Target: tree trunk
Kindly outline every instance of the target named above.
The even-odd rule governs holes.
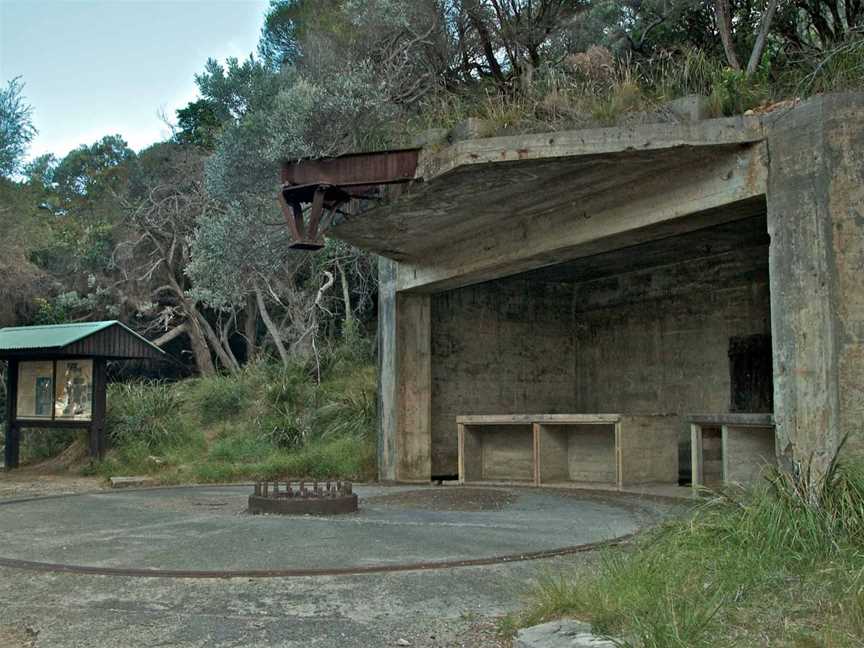
[[[195,314],[193,311],[187,321],[189,323],[188,332],[193,353],[199,373],[201,376],[212,376],[217,372],[206,339]]]
[[[257,350],[257,334],[258,310],[256,300],[254,295],[247,295],[246,303],[244,329],[244,333],[246,341],[246,363],[250,362],[256,354]]]
[[[479,3],[475,0],[470,7],[466,7],[466,13],[472,26],[479,37],[486,61],[494,78],[502,86],[506,83],[506,79],[496,57],[494,47],[492,43],[492,35],[481,13]]]
[[[753,75],[758,67],[767,41],[774,15],[778,7],[779,0],[770,0],[761,20],[759,32],[747,67],[746,74],[748,77]]]
[[[340,276],[345,313],[345,325],[343,333],[353,329],[354,325],[353,307],[351,302],[350,289],[346,274],[341,264],[337,260],[336,266]]]
[[[258,283],[255,281],[254,288],[257,305],[263,322],[274,342],[283,365],[287,367],[289,364],[289,356],[282,341],[278,330],[268,312],[262,291]]]
[[[741,66],[736,53],[732,36],[732,31],[731,18],[728,0],[715,0],[714,4],[715,14],[715,18],[728,63],[735,71],[741,71]]]
[[[205,317],[193,305],[192,307],[200,323],[201,329],[204,335],[216,353],[224,367],[233,373],[239,370],[239,365],[229,350],[226,350],[221,341]]]

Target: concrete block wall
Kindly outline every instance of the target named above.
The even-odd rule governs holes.
[[[770,333],[770,308],[767,247],[759,246],[728,253],[579,284],[529,282],[517,277],[434,295],[431,308],[431,413],[432,475],[448,475],[457,472],[456,416],[478,414],[563,413],[676,414],[730,411],[729,348],[729,337]],[[688,449],[690,428],[682,418],[671,423],[679,427],[679,442]]]
[[[566,285],[530,283],[516,279],[482,284],[432,296],[432,399],[432,475],[453,475],[457,473],[457,442],[456,417],[460,415],[533,413],[566,413],[574,411],[574,362],[572,324],[572,288]]]
[[[729,343],[730,337],[770,333],[770,302],[767,247],[761,246],[673,265],[619,275],[576,286],[575,339],[575,406],[578,412],[667,413],[729,412],[730,402]],[[690,430],[684,418],[678,420],[680,459],[684,475],[688,474]]]

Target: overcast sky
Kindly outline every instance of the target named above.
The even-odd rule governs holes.
[[[201,71],[207,58],[245,57],[255,50],[268,0],[0,0],[0,81],[5,85],[11,78],[22,76],[27,100],[34,107],[34,122],[39,132],[31,147],[30,158],[48,152],[61,156],[81,144],[89,144],[108,134],[120,133],[136,151],[170,134],[158,115],[160,109],[173,118],[175,110],[196,97],[194,74]]]

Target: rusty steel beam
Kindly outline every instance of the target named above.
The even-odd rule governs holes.
[[[324,233],[330,225],[334,212],[351,199],[367,196],[383,185],[408,183],[415,177],[420,149],[406,149],[374,153],[353,154],[340,157],[284,163],[282,167],[282,186],[279,195],[279,203],[292,234],[293,248],[312,251],[321,249],[324,245]],[[304,205],[309,205],[308,210],[304,213]]]
[[[361,153],[316,160],[303,160],[296,162],[285,162],[282,166],[282,184],[293,186],[318,184],[343,187],[374,186],[397,183],[409,182],[415,178],[420,149],[416,148],[370,153]]]

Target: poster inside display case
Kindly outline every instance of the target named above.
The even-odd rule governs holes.
[[[93,386],[93,360],[77,360],[39,361],[23,361],[18,364],[17,420],[27,420],[90,421],[92,416]]]
[[[93,385],[93,360],[57,360],[56,364],[55,415],[56,420],[78,420],[89,421],[92,415]]]
[[[52,419],[52,415],[54,391],[53,387],[54,365],[53,361],[27,361],[19,363],[18,376],[17,407],[17,418],[24,420]]]

